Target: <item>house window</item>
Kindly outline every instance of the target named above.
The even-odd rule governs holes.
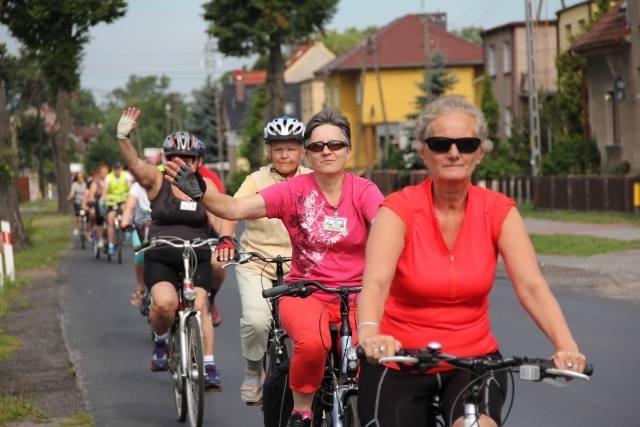
[[[488,47],[488,69],[489,75],[493,77],[494,76],[496,75],[496,63],[495,46],[492,45]]]
[[[607,138],[606,139],[611,145],[618,145],[621,143],[620,130],[620,109],[619,107],[620,103],[615,101],[613,90],[605,95],[606,106],[605,115],[605,122]]]
[[[506,109],[505,107],[505,124],[504,133],[505,137],[510,138],[512,135],[511,130],[512,132],[513,122],[513,113],[511,108],[507,107]]]
[[[572,27],[571,23],[567,23],[565,26],[565,39],[567,40],[571,40],[572,38]]]
[[[511,51],[510,42],[506,40],[503,44],[503,70],[504,74],[507,74],[511,72]]]
[[[333,90],[333,108],[339,108],[340,104],[339,94],[339,90],[338,87],[334,87]]]
[[[578,22],[581,33],[582,35],[586,30],[586,20],[584,19],[579,19]]]

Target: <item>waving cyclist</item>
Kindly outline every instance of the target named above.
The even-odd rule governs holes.
[[[261,290],[272,287],[272,280],[276,279],[275,272],[258,262],[252,262],[235,268],[242,306],[241,335],[243,354],[246,358],[247,368],[241,390],[241,399],[246,402],[259,402],[262,398],[262,386],[261,381],[263,357],[266,349],[268,334],[271,322],[271,313],[268,305],[261,295]],[[270,164],[249,175],[235,194],[235,198],[253,195],[270,186],[298,175],[313,172],[299,164],[303,154],[302,145],[304,141],[304,125],[296,119],[285,117],[272,120],[264,129],[264,139],[267,146]],[[277,219],[261,218],[246,221],[246,227],[239,242],[245,252],[258,252],[266,257],[291,256],[292,250],[289,234],[283,223]],[[221,229],[223,236],[216,252],[222,260],[232,257],[235,246],[232,237],[237,221],[223,221]],[[289,273],[289,267],[285,266],[285,275]],[[224,249],[231,249],[230,253]]]
[[[149,239],[162,236],[173,236],[188,240],[209,238],[208,220],[213,224],[220,221],[195,203],[184,193],[163,179],[163,172],[140,159],[128,136],[136,126],[140,111],[135,108],[128,108],[123,113],[118,125],[117,138],[122,156],[139,183],[146,191],[150,202],[152,222],[149,231]],[[183,271],[181,249],[160,246],[156,249],[148,250],[144,255],[144,281],[154,301],[149,316],[155,336],[151,367],[151,371],[162,371],[168,369],[167,341],[168,331],[173,321],[178,304],[176,289],[182,281],[180,275]],[[207,308],[207,300],[213,278],[211,262],[211,251],[208,247],[195,249],[197,257],[197,265],[193,275],[193,280],[197,293],[195,306],[204,316],[209,314]],[[163,144],[163,150],[166,158],[170,160],[179,160],[195,166],[197,151],[197,137],[186,132],[177,132],[167,136]],[[221,385],[218,369],[214,362],[214,331],[210,321],[203,321],[204,360],[206,373],[205,382],[207,389],[219,389]],[[211,181],[204,180],[216,194],[217,190]]]
[[[345,171],[345,165],[351,155],[351,131],[347,118],[337,111],[326,109],[315,115],[309,122],[305,131],[305,155],[313,169],[313,173],[299,175],[261,190],[258,194],[237,198],[222,195],[206,184],[196,170],[178,159],[167,162],[166,178],[218,216],[230,220],[267,218],[280,218],[289,234],[292,246],[292,268],[286,281],[316,280],[329,287],[360,286],[364,267],[364,251],[369,230],[383,199],[381,192],[372,182]],[[310,298],[284,297],[279,305],[283,327],[295,343],[290,368],[290,383],[294,399],[294,409],[288,423],[288,427],[305,427],[311,424],[311,408],[314,396],[322,381],[326,353],[331,345],[329,322],[340,322],[340,302],[325,294],[314,293]]]

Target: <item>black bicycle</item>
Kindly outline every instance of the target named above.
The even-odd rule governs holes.
[[[88,214],[85,209],[80,209],[78,213],[78,226],[79,236],[81,244],[81,249],[85,250],[87,237],[87,230]]]
[[[358,356],[353,342],[352,331],[349,320],[351,302],[349,296],[360,292],[362,287],[347,287],[329,288],[316,281],[300,281],[273,287],[262,291],[263,297],[272,299],[284,296],[291,296],[305,298],[318,291],[334,295],[340,299],[341,325],[330,324],[330,328],[332,345],[326,355],[324,375],[319,389],[315,395],[312,407],[312,425],[320,427],[359,427],[360,423],[357,411],[357,397],[358,385],[356,376],[359,368]]]
[[[284,330],[281,323],[278,308],[280,296],[269,298],[269,303],[272,321],[268,336],[267,347],[264,359],[263,366],[265,378],[269,378],[272,373],[285,361],[291,357],[293,350],[293,342],[288,336]],[[244,264],[254,260],[259,260],[265,263],[275,265],[276,273],[276,280],[271,280],[274,287],[284,286],[284,271],[283,266],[291,261],[291,257],[283,257],[279,255],[274,258],[268,258],[257,252],[247,252],[245,253],[236,253],[234,259],[223,265],[223,268],[230,265]],[[247,402],[247,405],[260,405],[261,401],[256,402]]]
[[[584,373],[569,370],[556,369],[553,360],[547,359],[515,356],[502,359],[488,356],[472,357],[458,357],[444,353],[440,344],[435,342],[428,345],[427,349],[403,349],[394,356],[380,358],[378,363],[397,363],[401,369],[424,373],[436,367],[446,366],[466,371],[471,373],[472,379],[467,387],[457,398],[462,399],[464,410],[463,427],[471,427],[479,425],[478,403],[483,399],[483,386],[495,373],[503,371],[510,373],[510,384],[514,385],[513,375],[517,373],[521,380],[535,381],[539,382],[546,378],[560,378],[589,380],[593,372],[593,366],[587,363]],[[439,427],[450,426],[454,423],[450,416],[446,421],[441,413],[440,396],[435,394],[428,405],[428,427]],[[512,392],[508,409],[501,425],[506,424],[514,399],[514,392]],[[356,352],[360,358],[364,358],[364,351],[359,347]]]

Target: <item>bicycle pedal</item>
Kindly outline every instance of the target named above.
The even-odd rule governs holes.
[[[245,402],[246,404],[246,406],[260,406],[260,408],[263,404],[263,402],[261,401],[257,401],[255,402]]]
[[[221,391],[221,387],[212,387],[208,388],[205,388],[205,392],[210,393],[216,392],[220,392]]]

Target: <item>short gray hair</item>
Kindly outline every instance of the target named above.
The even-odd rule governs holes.
[[[351,145],[351,135],[350,124],[346,116],[343,115],[341,111],[325,108],[310,119],[306,126],[304,137],[305,145],[305,150],[308,144],[310,136],[314,129],[322,125],[332,125],[338,127],[341,131],[349,148]]]
[[[416,130],[417,139],[422,143],[430,134],[432,122],[443,116],[454,113],[459,112],[468,114],[475,118],[476,122],[475,136],[482,140],[482,145],[485,151],[489,152],[493,149],[493,145],[492,141],[488,139],[488,126],[484,114],[476,107],[467,101],[464,97],[452,95],[453,96],[444,96],[437,99],[426,106],[417,119]]]

